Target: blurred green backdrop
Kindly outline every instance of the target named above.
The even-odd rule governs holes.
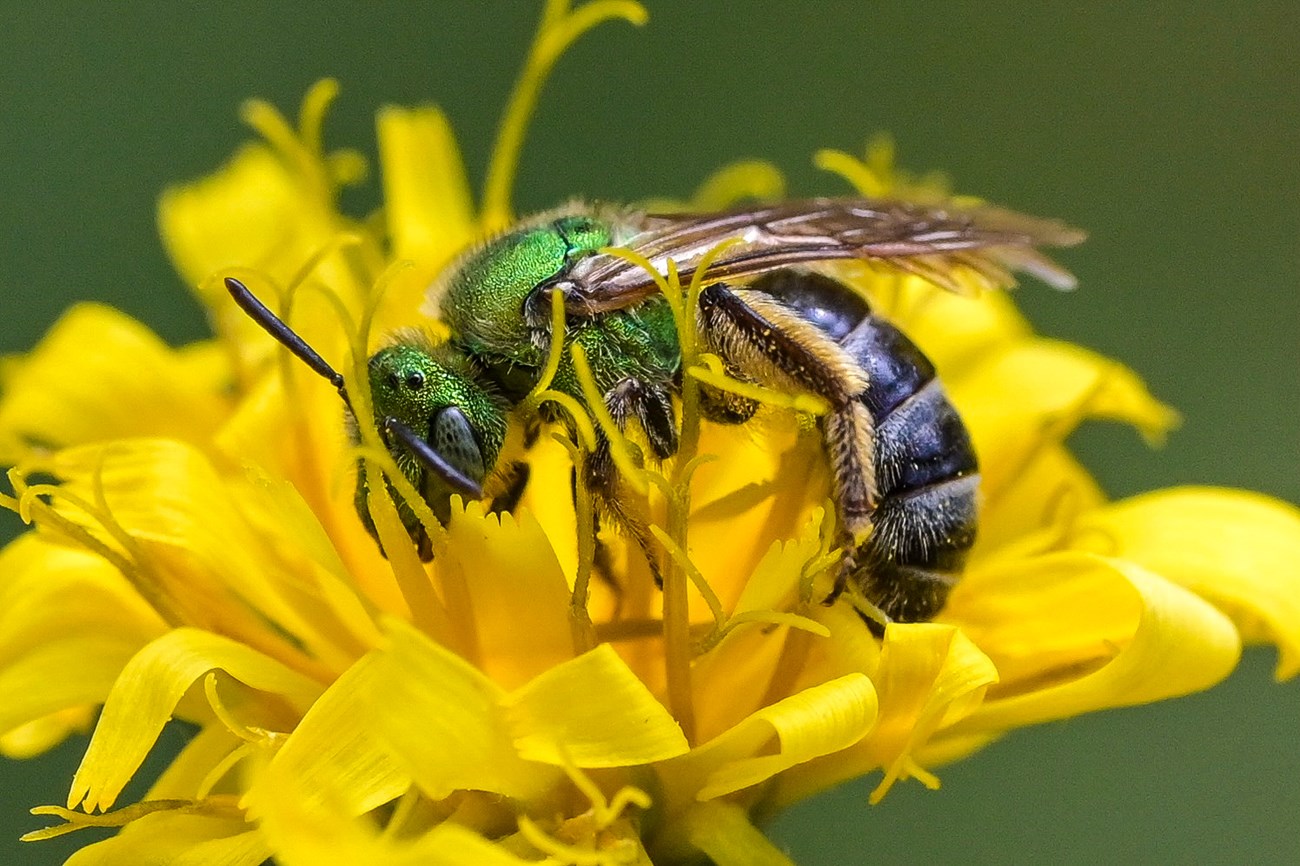
[[[1151,453],[1127,429],[1089,429],[1077,446],[1113,495],[1187,481],[1245,486],[1300,502],[1300,51],[1300,4],[1289,2],[898,3],[650,0],[651,22],[644,30],[612,24],[583,41],[560,62],[526,147],[517,198],[522,212],[580,193],[619,200],[688,192],[710,169],[739,156],[770,157],[787,170],[794,194],[835,193],[844,188],[810,168],[809,155],[821,145],[857,150],[876,129],[894,132],[904,166],[947,169],[960,189],[1032,212],[1060,216],[1091,230],[1089,244],[1063,257],[1081,278],[1082,290],[1065,296],[1030,284],[1019,296],[1042,331],[1090,345],[1131,363],[1186,419],[1165,449]],[[198,11],[163,2],[26,4],[5,0],[0,58],[0,353],[28,349],[67,304],[87,297],[115,303],[176,343],[202,336],[206,326],[154,239],[153,203],[162,186],[212,170],[246,135],[234,115],[241,98],[258,94],[291,111],[311,81],[332,74],[344,85],[328,140],[372,151],[372,111],[382,103],[439,102],[456,123],[471,171],[480,179],[497,116],[530,37],[537,9],[522,2],[228,3]],[[1272,651],[1254,650],[1229,682],[1210,693],[1163,705],[1102,714],[1016,733],[974,758],[942,771],[942,792],[902,784],[877,808],[865,804],[870,780],[818,798],[780,819],[771,832],[804,864],[859,862],[1294,862],[1300,849],[1300,685],[1271,683]],[[82,743],[36,762],[0,764],[0,863],[55,863],[70,849],[57,843],[19,847],[15,836],[42,823],[26,815],[28,805],[63,801]],[[373,182],[349,202],[362,212],[378,202]],[[20,528],[7,513],[0,521],[5,538]]]

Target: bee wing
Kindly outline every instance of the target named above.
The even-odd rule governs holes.
[[[728,239],[736,242],[710,261],[702,277],[706,283],[741,278],[788,266],[849,258],[884,263],[956,292],[969,291],[958,275],[973,272],[982,281],[998,288],[1014,285],[1013,271],[1025,271],[1058,288],[1073,288],[1074,277],[1035,248],[1041,246],[1069,246],[1082,241],[1085,233],[1053,220],[1040,219],[989,206],[962,208],[949,204],[925,204],[865,199],[813,199],[711,214],[648,214],[630,218],[637,230],[619,244],[646,258],[659,273],[666,273],[668,259],[675,261],[683,282],[689,280],[708,252]],[[591,315],[630,306],[656,292],[655,280],[645,268],[613,254],[597,254],[575,264],[564,285],[569,313]]]

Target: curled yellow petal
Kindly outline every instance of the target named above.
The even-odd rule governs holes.
[[[588,768],[630,766],[668,759],[688,752],[689,746],[679,725],[609,645],[603,644],[581,656],[550,669],[510,695],[505,701],[519,754],[526,759],[559,765],[569,764]]]
[[[1076,524],[1068,542],[1072,547],[1094,550],[1135,563],[1199,595],[1229,615],[1246,641],[1275,643],[1280,651],[1276,675],[1280,680],[1300,673],[1300,511],[1295,506],[1258,494],[1234,490],[1188,487],[1147,493],[1085,514]]]
[[[764,781],[795,766],[842,750],[861,740],[876,722],[877,692],[867,675],[855,673],[803,689],[753,713],[733,728],[662,768],[666,786],[671,792],[677,785],[694,792],[695,799],[706,800],[724,796]]]
[[[954,727],[957,734],[1004,729],[1066,717],[1097,709],[1139,704],[1201,690],[1221,680],[1235,667],[1240,654],[1240,638],[1230,619],[1195,594],[1129,561],[1078,553],[1064,553],[1004,565],[994,572],[973,574],[955,590],[942,617],[962,626],[1005,674],[1004,683],[971,716]]]
[[[68,799],[69,809],[83,804],[87,810],[108,809],[144,759],[182,697],[197,680],[210,671],[222,670],[248,687],[277,696],[300,711],[307,709],[320,692],[320,685],[267,656],[227,638],[189,628],[174,629],[148,645],[131,659],[114,685],[87,751],[72,783]]]

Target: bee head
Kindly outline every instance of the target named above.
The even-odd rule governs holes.
[[[404,474],[416,481],[422,469],[432,470],[434,483],[441,482],[451,492],[480,497],[483,482],[494,465],[505,438],[506,412],[504,401],[485,383],[478,371],[464,355],[446,346],[435,346],[423,335],[399,333],[392,344],[380,349],[369,359],[368,368],[376,428],[380,429]]]

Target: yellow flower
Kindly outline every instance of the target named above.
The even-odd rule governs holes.
[[[877,640],[849,604],[813,604],[836,561],[823,455],[795,412],[771,410],[761,428],[700,427],[695,453],[721,459],[671,462],[657,480],[658,536],[672,556],[663,594],[617,539],[609,542],[622,591],[589,579],[594,547],[581,488],[574,513],[568,446],[545,438],[529,453],[533,477],[517,513],[492,516],[474,502],[434,530],[436,559],[421,564],[385,495],[370,502],[391,559],[381,555],[353,509],[349,466],[387,472],[384,455],[348,444],[337,392],[280,349],[229,301],[221,277],[245,278],[327,359],[350,360],[351,394],[364,400],[356,373],[383,333],[416,324],[424,288],[465,246],[510,222],[509,189],[526,122],[546,72],[572,39],[606,18],[645,19],[635,3],[597,0],[575,10],[551,1],[499,136],[482,203],[475,208],[448,122],[436,108],[384,109],[377,124],[386,206],[380,220],[354,221],[338,211],[337,192],[365,171],[356,154],[324,151],[321,128],[335,87],[327,81],[309,92],[296,128],[264,103],[249,103],[244,116],[261,135],[211,178],[166,193],[159,209],[165,244],[214,322],[215,339],[174,351],[121,313],[92,304],[71,309],[32,353],[3,367],[0,446],[14,492],[0,501],[36,527],[0,552],[0,750],[11,756],[35,755],[100,716],[65,806],[36,809],[66,821],[32,839],[93,825],[124,829],[82,850],[71,862],[303,863],[668,863],[706,856],[720,864],[786,862],[754,827],[785,806],[845,779],[881,771],[876,800],[903,778],[936,786],[935,770],[1022,725],[1186,694],[1215,684],[1235,666],[1243,641],[1277,644],[1279,679],[1300,670],[1300,512],[1252,493],[1184,487],[1109,503],[1064,443],[1085,419],[1122,421],[1157,439],[1176,420],[1126,368],[1081,348],[1036,336],[1002,293],[957,298],[912,277],[861,269],[843,273],[932,358],[971,431],[984,473],[980,536],[965,576],[934,623],[891,624]],[[934,182],[896,177],[887,145],[877,142],[863,160],[827,151],[818,160],[866,194],[933,195]],[[120,805],[119,796],[172,717],[198,730],[141,802]],[[781,176],[764,163],[740,163],[702,185],[695,206],[780,194]],[[61,361],[75,348],[94,377],[67,378]]]

